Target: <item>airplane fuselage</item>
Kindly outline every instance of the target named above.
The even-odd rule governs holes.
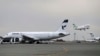
[[[17,37],[18,38],[20,43],[25,35],[25,37],[28,37],[30,38],[35,41],[39,40],[37,41],[42,41],[54,39],[62,37],[69,35],[71,35],[67,32],[11,32],[9,33],[3,37],[6,38],[12,38],[10,39],[11,43],[13,38],[14,39],[13,42],[17,42],[15,41]]]
[[[85,30],[90,28],[90,26],[86,25],[84,26],[79,26],[74,30]]]
[[[66,32],[11,32],[4,36],[5,37],[22,37],[22,35],[27,35],[27,37],[31,37],[31,38],[39,40],[40,39],[52,39],[62,37],[70,34]]]

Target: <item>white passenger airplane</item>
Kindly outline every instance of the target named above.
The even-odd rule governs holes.
[[[74,29],[77,30],[84,30],[85,32],[85,30],[90,28],[90,25],[88,24],[80,26],[75,26],[77,25],[73,24]]]
[[[1,43],[6,42],[15,43],[19,42],[17,43],[41,43],[41,41],[49,40],[58,38],[70,35],[70,33],[68,32],[66,32],[67,27],[66,29],[68,23],[68,19],[65,19],[60,27],[57,31],[53,32],[11,32],[4,36],[3,35],[3,39]]]

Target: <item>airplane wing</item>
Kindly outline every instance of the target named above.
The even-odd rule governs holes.
[[[28,40],[26,39],[30,40],[29,39],[37,40],[39,39],[34,36],[28,35],[22,35],[23,39],[24,39]]]
[[[22,39],[21,43],[33,43],[37,40],[36,39],[30,36],[24,35],[22,35]]]

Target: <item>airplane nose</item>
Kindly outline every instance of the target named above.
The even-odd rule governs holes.
[[[3,39],[2,35],[1,37],[0,35],[0,39]]]

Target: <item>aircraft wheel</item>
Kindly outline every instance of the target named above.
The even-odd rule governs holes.
[[[42,42],[38,41],[37,40],[36,44],[42,44]]]
[[[29,44],[32,44],[36,41],[29,41]]]

